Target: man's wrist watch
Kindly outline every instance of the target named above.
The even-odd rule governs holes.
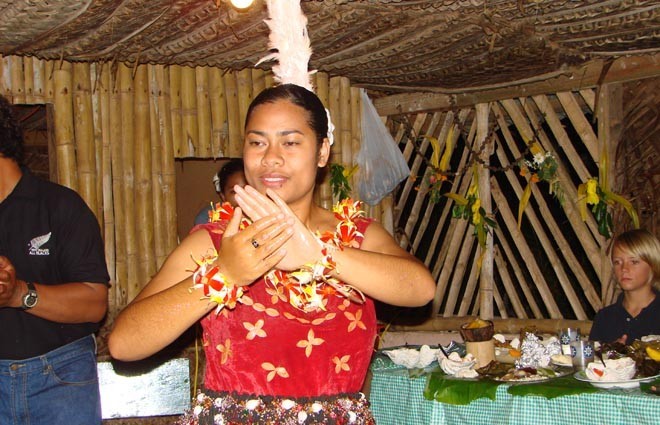
[[[38,299],[38,294],[36,290],[35,285],[31,282],[26,282],[27,287],[29,291],[23,296],[22,301],[21,310],[28,310],[36,306]]]

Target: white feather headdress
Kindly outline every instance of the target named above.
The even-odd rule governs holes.
[[[299,0],[266,0],[269,16],[265,21],[270,30],[269,41],[268,45],[272,52],[258,61],[255,66],[267,61],[276,60],[277,64],[272,69],[275,81],[281,84],[295,84],[314,92],[310,76],[316,72],[307,70],[312,51],[307,29],[307,19],[302,10]],[[334,141],[333,133],[334,126],[331,120],[329,110],[325,109],[328,120],[328,132],[327,136],[331,146]]]
[[[308,66],[312,51],[307,29],[307,17],[303,14],[300,4],[300,0],[267,0],[269,19],[265,20],[270,30],[268,47],[274,51],[257,62],[258,64],[275,59],[278,63],[272,67],[275,81],[283,84],[292,83],[313,91],[310,76],[316,71],[308,72]]]

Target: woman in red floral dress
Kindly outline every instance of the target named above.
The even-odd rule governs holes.
[[[358,202],[346,201],[329,211],[314,204],[313,196],[318,170],[326,166],[330,153],[327,113],[318,97],[307,89],[289,83],[265,90],[254,99],[247,113],[243,156],[248,187],[235,187],[238,207],[218,206],[212,222],[198,227],[173,251],[157,274],[117,318],[108,342],[112,357],[126,361],[142,359],[165,347],[200,319],[207,362],[203,392],[195,398],[193,409],[182,418],[182,423],[294,423],[374,423],[364,396],[359,393],[365,378],[376,337],[376,320],[372,298],[400,306],[421,306],[433,298],[434,281],[424,265],[398,245],[382,226],[362,216]]]

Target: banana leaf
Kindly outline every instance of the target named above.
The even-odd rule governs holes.
[[[526,396],[528,395],[544,397],[550,399],[563,396],[597,392],[597,388],[588,383],[577,380],[571,376],[564,376],[566,377],[557,378],[537,383],[515,384],[510,386],[506,391],[513,396]]]
[[[495,401],[497,388],[501,384],[497,382],[488,380],[469,380],[452,378],[439,371],[428,374],[424,395],[427,400],[433,400],[454,405],[466,405],[475,400],[481,398],[488,398]]]

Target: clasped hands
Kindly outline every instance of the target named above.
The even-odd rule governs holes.
[[[243,188],[235,186],[238,205],[232,218],[225,229],[217,260],[220,270],[230,282],[240,286],[248,285],[274,268],[287,271],[299,269],[302,265],[315,262],[322,258],[322,244],[275,192],[267,189],[267,197],[248,185]],[[240,222],[243,214],[251,220],[252,224],[243,230],[239,231]]]

